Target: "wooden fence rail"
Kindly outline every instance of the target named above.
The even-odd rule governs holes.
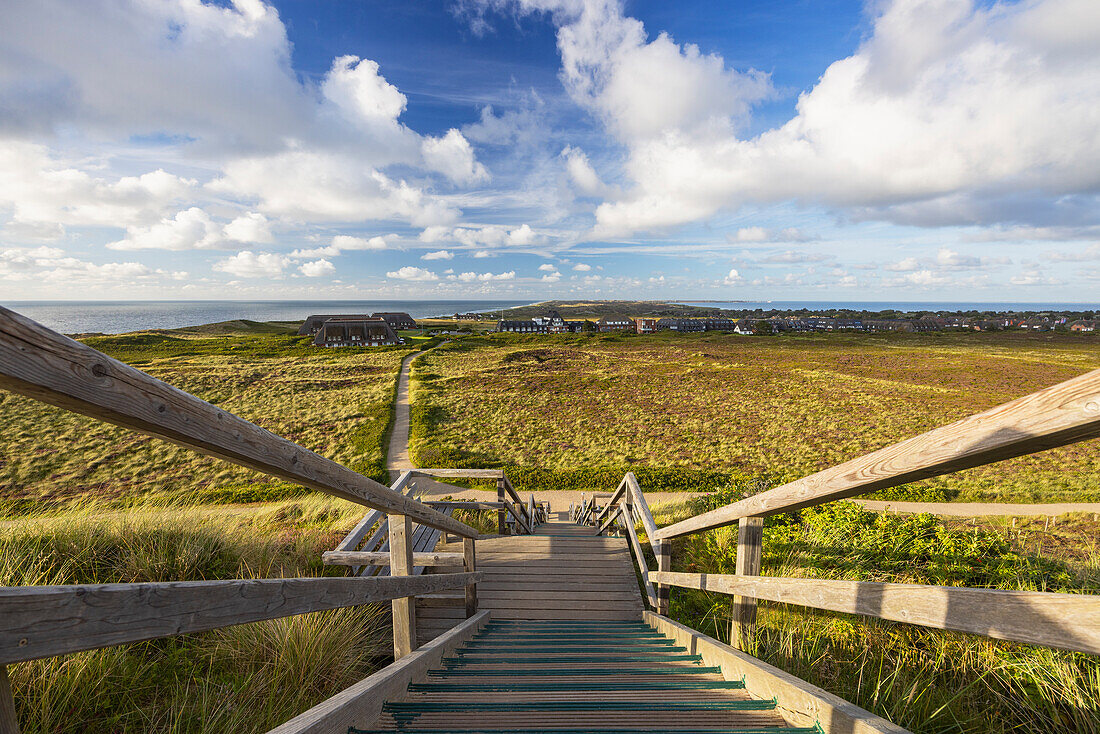
[[[1100,654],[1100,596],[1094,595],[1000,590],[823,579],[655,572],[649,574],[656,583],[750,597],[931,627],[979,634],[994,638],[1095,654]]]
[[[112,358],[88,346],[50,330],[0,306],[0,387],[76,412],[159,438],[313,489],[394,514],[405,515],[421,523],[465,537],[477,537],[476,530],[348,468]]]
[[[656,539],[667,539],[731,524],[743,517],[764,516],[795,510],[1064,445],[1100,436],[1100,369],[1088,373],[844,463],[740,501],[659,529],[655,534]]]
[[[480,580],[480,574],[459,573],[406,577],[366,578],[297,578],[14,587],[0,587],[0,664],[10,663],[186,633],[200,632],[227,626],[406,597],[459,588]]]

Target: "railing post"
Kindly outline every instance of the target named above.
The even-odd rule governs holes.
[[[505,498],[505,487],[503,477],[497,479],[497,500],[500,504],[500,508],[497,512],[498,528],[498,535],[507,535],[506,521],[507,519],[507,512],[504,506]]]
[[[404,515],[388,515],[390,555],[390,576],[395,577],[411,575],[413,567],[411,518]],[[415,596],[392,599],[393,636],[395,660],[399,660],[416,650],[415,613]]]
[[[465,572],[472,572],[476,571],[476,561],[475,540],[471,538],[463,538],[463,546],[464,568]],[[468,619],[474,616],[478,610],[477,586],[476,582],[465,585],[465,604],[466,618]]]
[[[657,550],[657,559],[658,571],[663,572],[671,571],[671,539],[663,539],[658,541]],[[658,584],[657,589],[657,613],[666,617],[669,613],[670,586],[666,584]]]
[[[14,701],[7,672],[7,666],[0,665],[0,734],[20,734]]]
[[[760,574],[762,558],[763,517],[745,517],[738,520],[738,541],[735,565],[735,574],[745,576],[756,576]],[[734,594],[733,598],[730,637],[730,645],[738,649],[746,650],[756,623],[757,611],[757,599]]]

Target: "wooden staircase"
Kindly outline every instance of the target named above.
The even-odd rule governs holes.
[[[815,734],[819,727],[792,727],[777,710],[776,700],[749,697],[742,679],[729,679],[718,666],[706,666],[700,657],[641,621],[524,620],[495,618],[421,679],[409,684],[405,695],[386,702],[379,720],[367,729],[350,728],[349,732],[405,731],[456,734],[519,732],[530,734],[578,732],[677,732],[759,734]]]
[[[629,549],[624,539],[598,536],[596,528],[570,523],[567,513],[551,513],[549,521],[537,526],[530,535],[490,537],[482,536],[477,545],[477,567],[484,577],[478,587],[479,608],[491,610],[494,620],[529,620],[566,621],[591,620],[636,622],[641,620],[643,606]],[[456,591],[419,598],[417,604],[417,634],[421,643],[433,639],[466,618],[463,595]],[[440,545],[438,552],[461,551],[461,543]],[[445,573],[453,572],[455,568],[443,566],[432,570]]]

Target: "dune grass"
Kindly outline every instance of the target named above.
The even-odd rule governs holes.
[[[307,338],[284,334],[234,332],[224,335],[157,332],[85,339],[86,343],[184,390],[374,478],[385,481],[385,450],[399,365],[410,348],[320,349],[309,346]],[[166,503],[267,501],[303,495],[303,489],[177,446],[5,392],[0,392],[0,417],[4,438],[0,445],[0,514],[36,513],[52,507],[85,507],[90,503],[120,507],[154,499]]]
[[[919,734],[955,732],[1003,734],[1065,732],[1100,733],[1100,661],[1096,657],[782,604],[760,602],[758,623],[745,648],[754,655]],[[1011,526],[1011,520],[961,521],[866,512],[852,504],[843,502],[766,519],[762,575],[848,579],[1028,590],[1095,593],[1100,592],[1100,526],[1089,514],[1065,518],[1056,526],[1033,519]],[[733,573],[737,531],[735,526],[674,540],[673,571]],[[729,641],[730,596],[675,588],[671,595],[671,616],[716,638]],[[696,515],[703,500],[686,501],[653,508],[658,526]]]
[[[413,460],[424,466],[492,466],[535,471],[523,491],[558,488],[607,490],[612,487],[594,480],[587,488],[578,472],[601,478],[637,467],[685,472],[685,482],[656,476],[646,490],[677,490],[690,483],[709,490],[723,478],[762,478],[770,485],[802,476],[1100,367],[1100,340],[1091,335],[1045,333],[830,334],[774,337],[662,333],[650,336],[595,335],[523,336],[502,334],[470,337],[438,348],[414,364]],[[886,498],[991,501],[1100,501],[1100,442],[1093,441],[966,471],[887,492]],[[717,480],[700,480],[700,471]]]
[[[390,659],[388,605],[367,606],[315,613],[16,664],[8,668],[24,733],[85,734],[95,732],[264,732],[384,666]],[[221,507],[168,512],[154,506],[98,517],[67,513],[9,523],[0,537],[0,585],[121,582],[342,575],[343,569],[321,566],[320,558],[362,514],[362,509],[348,502],[313,495],[244,512]]]

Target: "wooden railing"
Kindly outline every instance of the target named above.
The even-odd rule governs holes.
[[[628,473],[603,510],[593,513],[589,503],[573,512],[577,522],[592,522],[605,531],[618,518],[631,539],[643,579],[656,584],[657,613],[667,615],[669,586],[724,592],[735,596],[731,640],[737,646],[755,622],[757,600],[782,602],[1069,650],[1100,654],[1100,595],[1017,591],[924,585],[760,576],[764,516],[787,512],[1100,436],[1100,369],[1005,404],[765,492],[661,528],[655,526],[635,477]],[[671,539],[732,524],[739,523],[735,574],[677,573],[671,571]],[[643,524],[657,560],[657,571],[647,569],[632,530],[635,517]]]
[[[19,732],[5,666],[10,663],[305,613],[388,600],[392,603],[395,657],[399,659],[415,651],[415,596],[465,587],[468,618],[477,612],[476,530],[404,493],[414,473],[405,472],[390,488],[93,349],[0,306],[0,388],[178,444],[273,476],[373,508],[336,550],[345,553],[385,516],[384,534],[388,536],[387,577],[257,579],[184,582],[15,587],[0,587],[0,733]],[[414,577],[413,520],[423,526],[463,537],[464,572]],[[514,512],[518,517],[528,511],[516,494]],[[444,470],[420,470],[422,474],[447,475]]]

